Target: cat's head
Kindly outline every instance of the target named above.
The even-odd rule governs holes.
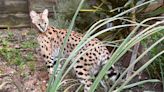
[[[38,31],[45,32],[47,29],[49,24],[48,15],[48,9],[46,9],[41,13],[39,13],[39,14],[32,10],[30,13],[30,16],[32,20],[32,23],[40,30]]]

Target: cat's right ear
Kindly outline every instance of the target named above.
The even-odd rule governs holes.
[[[36,15],[37,17],[37,13],[36,12],[32,10],[31,12],[30,10],[30,16],[32,20]]]

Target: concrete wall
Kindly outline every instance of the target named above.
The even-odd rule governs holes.
[[[53,8],[52,8],[55,3],[56,0],[0,0],[0,28],[13,27],[28,27],[32,24],[30,24],[29,12],[30,10],[34,10],[38,12],[40,12],[44,10],[45,8],[50,9],[48,10],[52,13],[50,15],[54,14],[51,12],[53,12]]]

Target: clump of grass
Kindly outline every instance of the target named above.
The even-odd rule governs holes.
[[[36,48],[38,44],[37,44],[35,40],[30,39],[30,40],[25,41],[21,43],[21,47],[25,49],[26,48],[30,48],[33,49],[31,48]]]
[[[164,62],[161,61],[164,61],[164,56],[162,55],[158,57],[147,69],[149,71],[147,71],[149,75],[151,78],[155,78],[162,79],[161,72],[162,71],[164,71],[164,69],[163,68],[159,68],[161,67],[159,66],[164,67]],[[147,39],[142,42],[143,46],[146,48],[148,48],[148,46],[153,44],[155,42],[160,38],[164,36],[164,32],[162,31],[163,32],[159,32],[153,35]],[[155,47],[157,48],[154,48],[149,52],[147,56],[150,58],[151,58],[158,53],[158,52],[163,50],[163,48],[162,48],[164,45],[164,41],[163,41],[157,46]]]
[[[1,49],[0,48],[0,53],[4,58],[4,59],[10,63],[10,64],[21,65],[24,61],[24,59],[23,59],[20,51],[16,49],[5,47]]]
[[[37,45],[36,41],[32,39],[21,42],[19,41],[17,42],[17,40],[13,42],[12,38],[13,39],[15,37],[13,32],[8,29],[7,32],[7,37],[1,39],[0,42],[2,48],[0,48],[0,56],[2,56],[4,60],[8,62],[9,64],[13,64],[21,67],[23,65],[27,62],[30,61],[34,61],[34,58],[32,50],[28,51],[28,49],[36,48],[37,46]],[[14,44],[17,45],[14,43],[21,43],[19,47],[15,47],[13,46]],[[25,52],[22,50],[27,49],[27,51]]]
[[[31,62],[27,62],[27,66],[29,67],[31,71],[34,71],[35,69],[36,62],[34,61],[29,61]]]

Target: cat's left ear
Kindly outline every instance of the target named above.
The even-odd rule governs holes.
[[[30,10],[30,15],[31,19],[34,19],[35,16],[36,18],[37,14],[36,12],[32,10],[31,12]]]
[[[43,14],[44,16],[48,16],[48,9],[45,9],[43,12]]]

